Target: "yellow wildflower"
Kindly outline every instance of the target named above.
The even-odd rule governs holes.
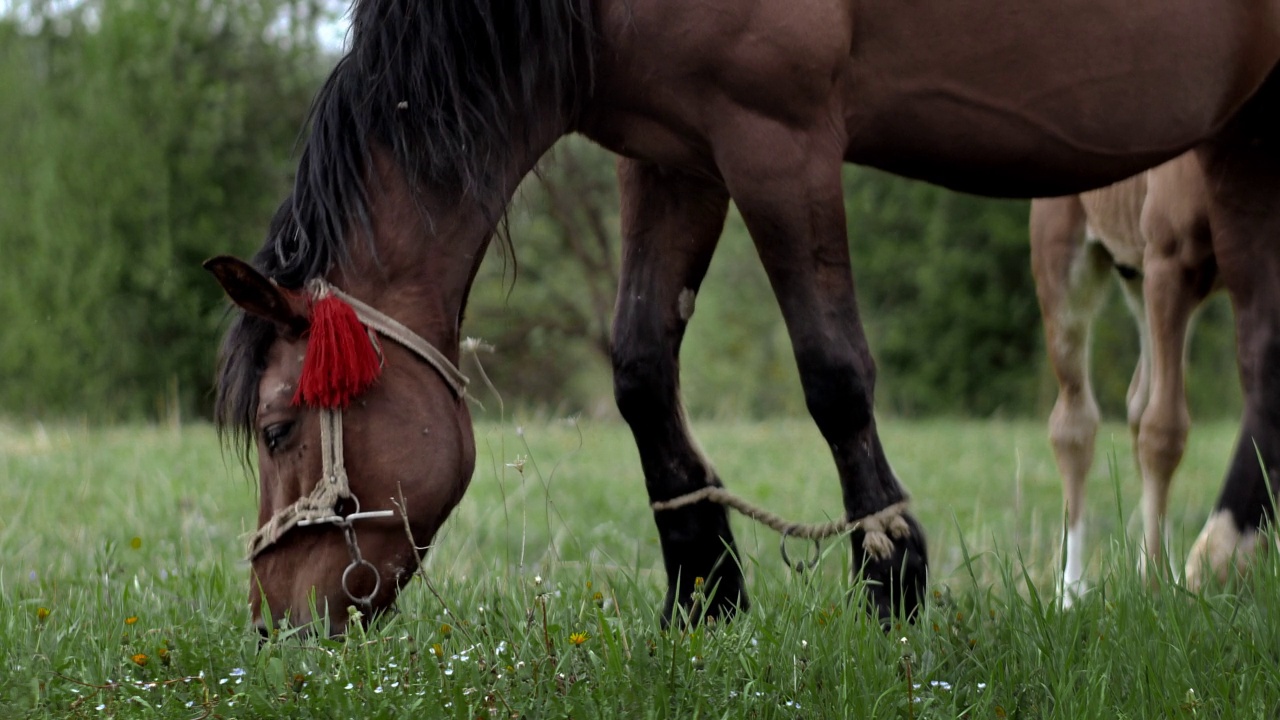
[[[142,653],[139,653],[132,656],[131,659],[136,665],[145,667],[147,664],[149,659],[147,655]]]
[[[569,635],[569,642],[576,646],[580,646],[589,639],[589,635],[585,632],[575,632]]]

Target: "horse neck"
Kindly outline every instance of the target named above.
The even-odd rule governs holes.
[[[502,176],[502,193],[487,205],[455,192],[435,192],[428,188],[412,188],[388,152],[375,150],[371,162],[369,204],[371,239],[367,230],[355,229],[349,262],[330,276],[334,283],[397,319],[457,362],[461,315],[477,271],[504,212],[521,180],[530,172],[538,160],[566,130],[554,123],[543,122],[524,152],[514,153]]]

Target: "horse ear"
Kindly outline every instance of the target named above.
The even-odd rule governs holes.
[[[271,321],[293,337],[299,337],[305,333],[309,326],[305,300],[302,296],[285,290],[247,263],[237,258],[229,256],[217,256],[204,262],[203,267],[213,274],[232,302],[249,314]]]

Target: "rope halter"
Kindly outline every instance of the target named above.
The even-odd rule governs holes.
[[[322,475],[310,493],[278,511],[249,538],[247,558],[251,561],[271,547],[293,528],[329,524],[342,528],[352,561],[342,575],[343,590],[354,603],[367,606],[380,589],[381,578],[375,567],[361,556],[352,524],[358,520],[393,517],[395,510],[361,512],[359,501],[351,490],[344,462],[342,408],[367,388],[379,374],[384,361],[377,335],[402,345],[435,370],[458,398],[464,397],[468,380],[438,349],[398,321],[334,287],[320,278],[310,284],[312,330],[296,403],[305,403],[319,409],[321,433]],[[368,595],[356,596],[349,589],[348,577],[360,566],[371,570],[375,578],[375,587]],[[357,382],[352,382],[351,356],[366,352],[371,347],[376,357],[376,367]],[[340,515],[340,505],[349,500],[356,506],[350,514]],[[322,358],[329,366],[318,369],[312,358]]]

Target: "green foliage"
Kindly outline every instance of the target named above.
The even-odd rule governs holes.
[[[521,403],[538,405],[560,412],[573,412],[607,395],[610,326],[618,273],[618,208],[612,161],[603,151],[576,137],[560,142],[541,177],[532,177],[523,184],[510,214],[507,232],[511,243],[494,243],[477,279],[468,305],[464,333],[483,339],[497,349],[497,354],[480,356],[486,370],[503,395]]]
[[[222,313],[219,290],[200,269],[200,261],[219,252],[251,253],[292,172],[290,153],[317,78],[317,52],[307,33],[292,33],[284,2],[138,0],[84,4],[40,21],[0,21],[0,123],[7,128],[0,140],[0,224],[0,302],[0,406],[15,414],[38,416],[83,412],[105,418],[204,410]]]
[[[905,414],[1025,412],[1034,405],[1043,343],[1029,260],[1026,202],[1000,201],[968,196],[862,169],[848,172],[846,187],[851,242],[862,313],[879,366],[878,407]]]

